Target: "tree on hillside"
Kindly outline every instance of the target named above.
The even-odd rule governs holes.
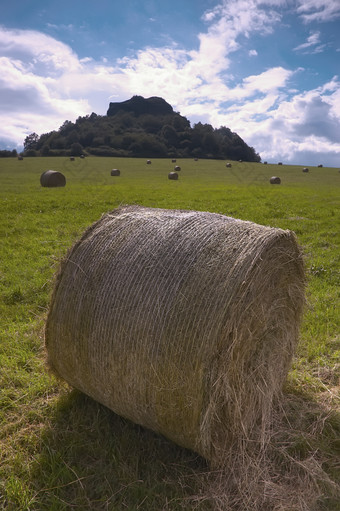
[[[35,150],[37,146],[37,143],[39,139],[39,137],[37,133],[33,132],[25,138],[24,143],[24,151]]]
[[[226,127],[215,128],[211,125],[198,122],[192,128],[187,118],[174,111],[162,98],[149,98],[149,101],[137,96],[130,100],[120,103],[110,103],[110,108],[107,115],[92,114],[77,118],[76,123],[66,120],[59,129],[39,136],[35,132],[26,137],[24,145],[25,149],[25,155],[52,155],[67,156],[85,154],[108,156],[160,157],[183,158],[191,157],[229,159],[241,159],[245,161],[260,161],[260,156],[235,133]]]

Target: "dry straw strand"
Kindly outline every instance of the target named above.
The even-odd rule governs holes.
[[[298,339],[299,326],[304,300],[304,266],[301,252],[293,232],[258,225],[213,213],[124,206],[105,215],[88,229],[70,251],[62,263],[56,281],[46,325],[45,336],[49,364],[56,373],[72,385],[126,418],[162,434],[180,445],[194,450],[209,460],[213,467],[223,466],[230,446],[247,442],[265,442],[273,401],[280,391],[287,374]]]

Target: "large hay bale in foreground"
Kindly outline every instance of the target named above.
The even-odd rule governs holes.
[[[294,233],[205,212],[154,209],[128,205],[108,213],[88,229],[70,251],[60,267],[46,324],[45,336],[49,366],[69,383],[122,416],[162,434],[180,445],[198,452],[214,465],[221,465],[230,446],[240,436],[250,442],[259,440],[268,423],[273,399],[279,392],[286,377],[297,341],[299,324],[304,300],[304,276],[303,261]]]
[[[281,181],[280,177],[276,176],[272,176],[270,179],[270,184],[281,184]]]
[[[64,187],[66,184],[66,179],[64,175],[60,172],[52,170],[48,170],[41,174],[40,178],[40,182],[41,186],[46,187]]]

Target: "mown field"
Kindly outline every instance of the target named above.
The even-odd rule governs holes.
[[[276,464],[272,484],[284,487],[281,507],[267,507],[262,509],[298,510],[309,509],[336,511],[340,509],[339,485],[340,477],[340,395],[339,281],[340,169],[309,167],[309,173],[303,173],[301,166],[232,162],[232,168],[226,168],[225,162],[213,160],[176,160],[181,169],[178,182],[168,180],[167,175],[174,167],[170,160],[152,160],[151,166],[143,159],[94,158],[47,158],[0,159],[1,236],[0,255],[0,421],[0,510],[142,510],[229,509],[212,488],[212,477],[204,460],[157,435],[127,421],[50,375],[45,367],[44,326],[55,273],[63,256],[85,229],[103,214],[122,204],[138,204],[152,207],[191,209],[215,212],[258,223],[295,231],[305,254],[307,278],[307,301],[298,350],[284,390],[284,426],[276,436]],[[47,169],[62,171],[67,181],[66,188],[41,188],[39,175]],[[307,478],[315,495],[314,508],[308,506]],[[289,492],[296,495],[295,504],[284,504],[284,497]],[[282,179],[281,185],[269,185],[269,177],[277,175]],[[122,170],[119,177],[110,177],[112,167]],[[293,464],[302,478],[291,477]],[[232,509],[253,509],[250,498],[247,508],[240,506]]]

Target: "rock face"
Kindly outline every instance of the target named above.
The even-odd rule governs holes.
[[[131,112],[137,116],[146,114],[155,115],[168,115],[174,113],[173,108],[163,99],[159,97],[151,97],[146,99],[141,96],[137,96],[137,95],[126,101],[120,102],[110,102],[108,111],[107,112],[107,116],[112,116],[116,114],[120,111]]]

